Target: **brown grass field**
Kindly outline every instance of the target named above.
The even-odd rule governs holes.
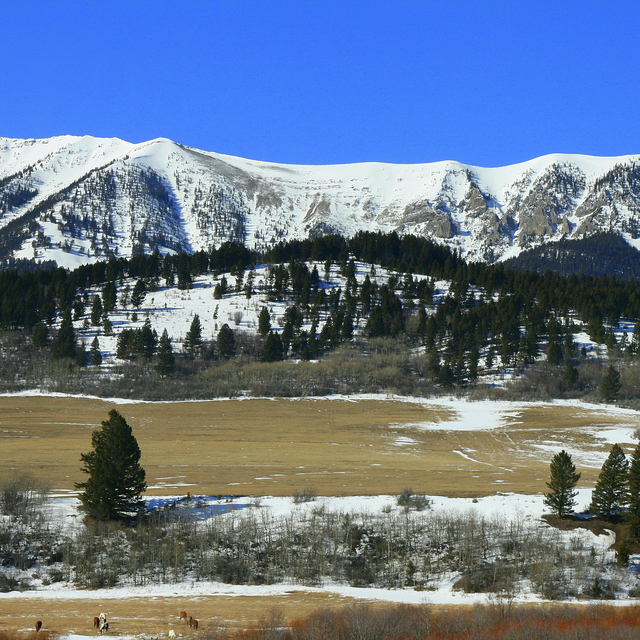
[[[287,496],[307,488],[319,495],[371,495],[399,493],[406,486],[428,494],[467,497],[488,495],[496,492],[539,493],[546,490],[551,454],[539,445],[546,443],[590,454],[607,452],[611,445],[595,437],[594,428],[639,427],[640,421],[633,416],[570,406],[524,405],[520,411],[512,412],[495,430],[457,431],[419,428],[416,424],[445,423],[455,416],[451,407],[386,400],[267,399],[169,403],[141,403],[114,405],[97,399],[0,396],[0,477],[17,470],[29,470],[56,490],[72,490],[84,477],[80,470],[80,453],[91,451],[91,433],[114,407],[130,422],[141,449],[151,495],[214,495]],[[178,628],[177,613],[183,609],[206,625],[246,626],[275,604],[283,609],[286,617],[300,616],[318,607],[344,604],[347,600],[330,595],[296,592],[284,597],[235,597],[163,598],[60,600],[37,598],[0,598],[0,628],[30,629],[39,618],[47,629],[92,633],[91,620],[102,609],[111,617],[113,633],[166,633],[171,627],[189,636],[191,630]],[[600,465],[583,466],[573,457],[582,475],[581,486],[595,482]]]

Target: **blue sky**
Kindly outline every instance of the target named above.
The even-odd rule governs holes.
[[[162,136],[197,148],[273,162],[320,164],[370,161],[409,163],[454,160],[481,166],[500,166],[555,152],[612,155],[640,153],[640,2],[443,0],[439,2],[356,0],[96,1],[0,0],[1,45],[0,137],[35,138],[66,134],[118,137],[135,143]]]

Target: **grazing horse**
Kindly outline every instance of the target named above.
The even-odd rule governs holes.
[[[168,636],[170,640],[175,640],[176,636],[176,634],[174,630],[172,629],[170,629],[168,633]]]
[[[98,628],[101,634],[107,632],[109,628],[109,625],[105,613],[101,613],[99,614],[98,623]]]
[[[198,628],[198,621],[190,616],[188,622],[189,627],[194,628],[196,631]]]
[[[35,625],[36,633],[39,632],[42,627],[42,621],[38,620]]]
[[[100,618],[96,616],[93,620],[93,627],[95,628],[99,628],[100,620]]]
[[[179,615],[180,619],[184,619],[186,623],[187,621],[188,623],[187,618],[187,613],[184,611],[180,611]]]

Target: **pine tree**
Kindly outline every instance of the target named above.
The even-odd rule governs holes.
[[[271,321],[269,312],[267,307],[262,307],[258,319],[258,333],[263,336],[266,336],[271,330]]]
[[[102,355],[100,349],[99,341],[97,335],[92,342],[91,346],[90,355],[90,364],[93,366],[97,366],[101,365],[102,361]]]
[[[620,374],[612,364],[607,370],[602,382],[600,389],[601,396],[605,403],[610,403],[615,402],[621,389]]]
[[[91,315],[91,322],[92,326],[99,326],[103,312],[103,307],[101,299],[99,295],[94,295],[92,304]]]
[[[235,356],[235,340],[234,333],[227,323],[224,323],[217,335],[217,345],[218,357],[222,359],[228,359]]]
[[[630,534],[636,540],[640,540],[640,442],[635,448],[633,453],[632,453],[628,476],[629,482],[629,502],[628,521],[630,528]]]
[[[580,478],[581,474],[577,473],[571,457],[567,452],[563,450],[553,457],[550,467],[550,481],[546,483],[551,492],[545,495],[544,504],[549,507],[560,517],[567,515],[573,512],[573,508],[576,503],[575,498],[576,494],[575,487]]]
[[[117,411],[111,410],[108,420],[102,422],[102,428],[95,430],[92,436],[93,451],[80,455],[84,466],[80,469],[90,477],[84,482],[75,484],[75,488],[84,490],[79,496],[83,509],[89,517],[100,521],[125,520],[145,505],[141,495],[146,489],[145,472],[140,463],[141,452],[136,439],[125,419]]]
[[[183,351],[190,357],[196,357],[200,355],[203,347],[201,323],[198,314],[195,314],[189,329],[183,341]]]
[[[171,341],[165,328],[159,341],[158,345],[156,370],[159,375],[164,376],[168,376],[174,373],[175,369],[175,359],[172,348]]]
[[[75,358],[77,349],[76,342],[75,333],[71,319],[71,314],[68,308],[63,314],[61,323],[56,336],[52,344],[52,354],[54,358]]]
[[[282,341],[278,333],[270,332],[269,333],[266,338],[261,354],[260,360],[263,362],[272,362],[282,360],[284,353]]]
[[[610,453],[602,468],[592,495],[592,502],[589,508],[590,512],[600,517],[607,519],[623,508],[628,504],[628,462],[620,445],[614,444]]]
[[[143,279],[139,279],[136,283],[134,287],[133,291],[131,295],[131,304],[138,310],[146,297],[147,289],[146,285]]]

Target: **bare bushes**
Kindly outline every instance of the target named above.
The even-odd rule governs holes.
[[[5,515],[16,516],[25,516],[33,513],[42,507],[46,499],[49,488],[32,474],[27,472],[16,472],[13,475],[0,479],[0,512]]]
[[[465,638],[475,640],[599,640],[605,637],[609,640],[631,640],[637,638],[640,627],[640,610],[636,607],[581,606],[577,607],[512,607],[507,610],[495,605],[466,607],[462,608],[432,607],[428,605],[384,604],[358,604],[340,608],[320,609],[305,617],[286,622],[280,610],[271,610],[261,617],[253,629],[234,632],[217,629],[205,630],[202,640],[440,640],[444,638]]]

